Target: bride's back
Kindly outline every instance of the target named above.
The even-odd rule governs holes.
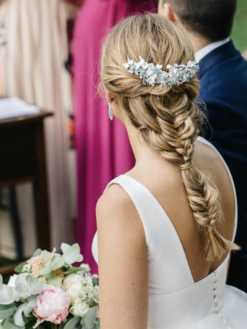
[[[146,162],[144,166],[138,165],[127,174],[140,182],[153,194],[167,214],[175,228],[183,246],[186,256],[194,281],[196,282],[204,278],[210,273],[217,269],[227,256],[227,252],[220,257],[208,262],[205,257],[205,238],[198,228],[198,226],[194,220],[192,211],[189,205],[181,174],[180,168],[176,166],[167,164],[162,159],[158,160],[151,158]],[[235,210],[235,202],[234,187],[228,170],[222,158],[214,148],[198,140],[195,143],[195,149],[193,157],[194,165],[201,171],[210,176],[213,182],[220,191],[223,215],[222,222],[217,224],[217,231],[228,240],[232,240],[234,232]]]

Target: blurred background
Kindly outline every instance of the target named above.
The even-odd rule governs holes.
[[[247,57],[247,52],[244,52],[247,50],[247,38],[246,34],[247,20],[247,1],[245,0],[238,0],[238,5],[233,27],[232,36],[231,36],[234,42],[237,49],[241,52],[246,54],[245,57]]]
[[[95,203],[109,180],[131,168],[134,160],[124,132],[122,133],[119,144],[111,144],[111,136],[119,134],[123,128],[116,123],[110,128],[108,117],[106,100],[98,94],[100,49],[103,39],[110,27],[128,15],[149,10],[156,12],[157,1],[87,0],[0,0],[0,272],[6,276],[13,272],[15,264],[31,256],[37,247],[51,250],[54,246],[59,250],[61,242],[79,243],[86,258],[95,273],[98,268],[90,256],[92,239],[96,230],[95,215]],[[239,0],[232,36],[235,46],[247,57],[247,0]],[[124,165],[118,152],[119,148],[123,149]],[[109,140],[110,149],[104,145]],[[95,164],[92,171],[92,160]],[[93,113],[93,117],[87,113]]]

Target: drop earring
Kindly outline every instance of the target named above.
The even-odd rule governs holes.
[[[109,116],[110,120],[113,120],[113,112],[112,108],[111,103],[107,103],[109,104]]]

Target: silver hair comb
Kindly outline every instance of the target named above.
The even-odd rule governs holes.
[[[144,86],[159,84],[166,85],[180,85],[186,82],[188,82],[194,77],[196,73],[199,69],[199,63],[194,61],[189,61],[186,66],[182,64],[180,65],[176,64],[172,65],[168,65],[165,67],[169,70],[168,72],[161,70],[163,66],[158,64],[156,66],[152,63],[148,63],[139,55],[140,60],[138,63],[128,57],[128,62],[123,64],[126,69],[129,69],[129,72],[139,77],[142,81]]]

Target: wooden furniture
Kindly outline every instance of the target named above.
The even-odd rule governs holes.
[[[54,115],[51,112],[42,111],[36,115],[25,116],[2,120],[0,120],[0,188],[13,186],[29,182],[33,183],[34,191],[36,222],[37,241],[39,248],[43,249],[50,250],[50,230],[49,209],[48,196],[47,177],[44,132],[44,118]],[[0,268],[0,273],[5,275],[12,274],[14,265]]]

